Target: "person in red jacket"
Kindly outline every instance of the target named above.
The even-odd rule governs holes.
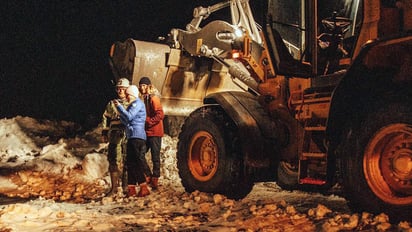
[[[146,181],[155,191],[158,187],[158,182],[160,175],[160,151],[162,142],[162,138],[164,135],[164,131],[163,124],[164,114],[162,106],[160,100],[160,94],[158,90],[152,85],[150,79],[147,77],[142,77],[139,82],[139,89],[141,96],[146,108],[146,116],[145,129],[147,137],[146,143],[147,145],[147,153],[150,149],[153,168],[151,171],[149,166],[144,167],[144,172],[146,176]],[[146,159],[145,157],[141,157],[142,159]],[[146,161],[141,163],[147,163]]]

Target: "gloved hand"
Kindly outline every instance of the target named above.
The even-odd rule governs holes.
[[[120,103],[119,102],[119,101],[115,99],[116,100],[112,100],[112,104],[117,107]]]

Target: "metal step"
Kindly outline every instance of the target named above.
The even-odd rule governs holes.
[[[303,154],[302,152],[302,157],[305,158],[311,158],[322,159],[326,158],[327,154],[325,153],[318,153],[304,152]]]
[[[309,126],[304,128],[306,132],[307,131],[325,131],[326,129],[326,127],[324,126]]]
[[[303,178],[299,180],[299,183],[302,184],[320,185],[323,185],[327,182],[324,180],[320,179],[316,179],[308,177],[304,178]]]

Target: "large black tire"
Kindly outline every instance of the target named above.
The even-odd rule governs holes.
[[[177,164],[182,184],[187,192],[198,190],[203,192],[223,194],[230,198],[237,199],[243,198],[252,190],[253,182],[245,173],[239,140],[236,134],[236,126],[219,106],[212,107],[204,107],[192,113],[186,120],[179,135],[178,149],[177,154]]]
[[[295,190],[299,188],[298,177],[298,164],[291,163],[284,161],[280,161],[278,166],[277,173],[277,183],[282,189],[287,190]]]
[[[394,221],[409,219],[412,214],[412,107],[407,104],[390,104],[379,110],[371,110],[360,127],[353,128],[344,136],[339,153],[344,191],[351,207],[355,211],[366,210],[373,213],[377,213],[386,212]]]

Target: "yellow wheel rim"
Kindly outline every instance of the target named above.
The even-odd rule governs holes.
[[[189,151],[188,162],[189,168],[191,172],[195,179],[199,181],[207,181],[213,178],[217,170],[218,164],[218,148],[211,134],[205,131],[198,131],[193,137],[190,144]]]
[[[406,124],[393,124],[379,130],[374,136],[366,148],[366,152],[363,160],[364,174],[371,189],[382,201],[395,205],[405,205],[412,204],[412,129],[410,125]]]

